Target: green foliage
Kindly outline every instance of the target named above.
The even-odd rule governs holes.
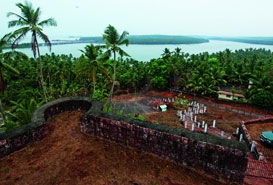
[[[165,90],[167,86],[167,82],[168,84],[167,80],[160,76],[155,76],[157,77],[152,78],[151,82],[151,86],[156,89],[161,90]]]
[[[143,62],[135,61],[137,60],[129,59],[128,58],[124,61],[121,61],[117,63],[117,78],[120,83],[120,88],[128,90],[134,90],[135,92],[139,89],[143,87],[147,82],[147,70],[146,68],[147,64]]]
[[[193,55],[189,55],[182,52],[178,48],[175,52],[169,51],[164,52],[163,58],[155,59],[149,62],[140,62],[132,59],[128,59],[121,61],[117,60],[117,79],[120,83],[120,88],[127,91],[133,90],[136,92],[150,82],[150,87],[161,90],[165,90],[177,79],[179,87],[198,94],[202,94],[210,96],[216,96],[217,89],[222,85],[227,84],[231,86],[243,86],[247,87],[250,80],[253,82],[250,88],[245,91],[246,102],[265,107],[272,107],[273,68],[273,59],[272,52],[261,49],[257,50],[250,49],[233,52],[228,50],[213,54],[204,53]],[[44,63],[45,81],[49,101],[60,97],[80,95],[89,96],[105,103],[109,95],[109,81],[108,76],[103,74],[101,71],[97,71],[95,92],[91,93],[92,85],[89,80],[88,73],[79,73],[83,71],[76,70],[80,64],[82,69],[92,69],[81,58],[74,58],[70,55],[56,55],[53,53],[50,55],[45,55],[41,57]],[[1,98],[4,107],[9,107],[13,111],[9,111],[15,116],[10,117],[14,120],[24,120],[26,124],[31,111],[26,114],[26,110],[31,107],[31,98],[37,102],[41,102],[43,98],[39,77],[38,62],[32,58],[28,59],[18,55],[14,58],[5,58],[4,62],[14,69],[21,72],[18,76],[3,68],[3,75],[8,83],[4,94]],[[113,73],[112,67],[106,67],[107,73],[111,76]],[[17,102],[17,105],[10,102]],[[123,110],[120,114],[125,114]]]
[[[208,61],[199,62],[201,63],[193,69],[192,73],[192,77],[189,79],[189,83],[187,85],[188,88],[195,92],[208,96],[217,96],[217,92],[220,86],[226,84],[226,82],[224,78],[225,74],[225,72],[222,67],[221,65],[220,67],[218,60],[215,58],[208,58]],[[208,57],[204,56],[203,55],[203,60]]]
[[[133,118],[136,119],[143,121],[145,120],[145,116],[144,115],[136,114],[135,114]]]
[[[175,97],[175,101],[173,102],[174,108],[180,110],[182,108],[187,106],[188,105],[188,101],[185,96],[182,95],[182,93],[179,93],[177,97]]]
[[[39,67],[39,62],[33,58],[28,58],[20,52],[14,52],[0,53],[0,86],[3,93],[1,99],[4,107],[9,109],[10,117],[14,121],[21,121],[26,124],[36,104],[38,107],[44,96],[43,88],[49,100],[67,96],[74,96],[78,95],[89,96],[105,103],[108,97],[113,93],[111,83],[119,82],[119,92],[137,92],[151,87],[158,90],[166,90],[173,87],[196,94],[208,96],[217,97],[217,92],[221,86],[227,85],[231,87],[239,87],[243,90],[247,102],[253,104],[265,107],[272,111],[273,105],[273,99],[272,95],[273,89],[273,53],[269,50],[248,48],[250,49],[232,51],[228,49],[215,53],[210,54],[206,52],[195,54],[184,53],[181,48],[176,48],[172,51],[165,47],[161,56],[148,62],[141,62],[128,57],[124,59],[122,58],[129,55],[119,46],[129,44],[129,40],[136,42],[157,43],[174,40],[189,40],[193,41],[192,38],[163,36],[154,35],[149,37],[141,36],[137,37],[133,36],[128,36],[128,32],[124,31],[120,36],[114,27],[110,25],[105,29],[102,40],[106,45],[100,46],[88,45],[81,50],[83,54],[80,58],[75,58],[71,55],[55,55],[54,53],[41,56],[41,62],[43,66],[44,81],[41,84],[41,75]],[[125,114],[125,111],[120,110],[114,106],[109,106],[105,109],[113,113]],[[0,52],[7,43],[8,39],[13,33],[5,35],[0,44]],[[187,102],[179,97],[175,103],[178,106]],[[250,80],[252,83],[250,88],[248,88]],[[108,59],[113,56],[115,59]],[[120,58],[116,57],[118,53]]]
[[[43,27],[46,26],[57,26],[57,25],[56,21],[52,18],[47,19],[42,21],[40,21],[40,17],[41,13],[40,8],[34,9],[31,3],[27,1],[26,0],[24,4],[20,3],[15,4],[21,10],[20,14],[15,13],[11,12],[8,12],[7,16],[10,17],[10,16],[15,17],[15,19],[8,22],[8,27],[18,27],[19,25],[19,28],[9,34],[8,42],[9,41],[13,42],[12,43],[11,45],[12,49],[15,49],[19,42],[29,33],[31,33],[31,50],[32,48],[34,58],[38,57],[39,61],[40,83],[43,94],[45,101],[47,101],[46,87],[44,85],[44,81],[43,66],[39,50],[39,46],[38,39],[39,37],[51,50],[51,43],[48,37],[43,31]]]
[[[121,110],[116,104],[112,102],[107,102],[109,103],[105,103],[103,106],[103,111],[109,113],[117,115],[123,115],[124,112],[122,108]]]
[[[57,26],[57,25],[56,21],[52,18],[47,19],[42,21],[40,21],[40,17],[41,13],[40,8],[35,9],[30,2],[26,1],[23,5],[22,3],[17,3],[16,6],[20,9],[21,13],[21,14],[14,13],[12,12],[8,12],[7,16],[10,17],[10,16],[15,17],[15,19],[10,21],[9,20],[8,27],[14,27],[21,26],[21,28],[19,28],[13,32],[12,33],[9,40],[12,40],[12,48],[14,49],[17,45],[17,44],[21,39],[22,37],[26,36],[27,33],[31,32],[32,34],[31,43],[31,47],[33,51],[34,57],[36,57],[36,55],[38,44],[37,37],[41,38],[45,43],[51,47],[51,44],[47,36],[43,33],[43,29],[41,29],[45,26]]]
[[[149,65],[149,69],[148,73],[152,78],[150,83],[153,88],[160,90],[165,90],[167,87],[169,75],[168,73],[168,69],[166,63],[167,62],[162,59],[155,59],[157,60],[152,60]]]
[[[27,33],[31,33],[31,42],[28,46],[32,47],[35,58],[39,44],[37,38],[41,38],[47,46],[51,47],[50,39],[43,32],[43,26],[57,26],[56,21],[52,18],[39,22],[40,8],[34,9],[29,1],[24,4],[19,3],[15,4],[21,10],[21,15],[9,12],[8,17],[16,18],[8,23],[9,27],[21,26],[21,28],[5,35],[0,41],[0,82],[1,98],[4,108],[8,108],[8,118],[5,122],[5,129],[12,128],[29,122],[33,111],[43,103],[42,99],[51,100],[66,96],[74,96],[79,95],[92,97],[102,102],[106,102],[108,97],[112,98],[115,83],[120,82],[119,88],[127,93],[151,87],[158,90],[165,90],[174,86],[193,93],[208,96],[217,97],[217,92],[221,86],[225,85],[243,88],[246,102],[273,110],[273,55],[272,51],[263,49],[241,49],[233,52],[229,49],[215,53],[210,54],[206,52],[195,54],[184,53],[180,47],[172,51],[165,47],[161,56],[148,62],[141,62],[130,58],[122,59],[129,56],[121,47],[122,45],[135,44],[182,44],[208,42],[208,39],[180,36],[164,36],[160,35],[130,36],[128,32],[124,30],[120,35],[113,25],[107,26],[102,37],[80,38],[80,41],[86,42],[91,39],[92,43],[97,42],[106,44],[101,46],[87,45],[81,50],[83,54],[80,58],[75,58],[71,55],[63,55],[47,54],[39,57],[39,61],[33,58],[28,58],[24,53],[14,51],[3,53],[3,48],[7,46],[15,47]],[[253,43],[272,44],[272,38],[254,38],[223,38],[235,41]],[[125,111],[121,110],[114,104],[104,106],[104,111],[125,115]],[[179,107],[188,104],[183,97],[178,97],[174,104]],[[142,115],[135,115],[134,118],[143,120]],[[252,86],[248,88],[250,80]],[[113,60],[108,59],[113,56]]]
[[[109,58],[109,56],[102,53],[100,46],[95,46],[92,44],[89,45],[85,46],[85,50],[81,50],[82,54],[84,55],[77,60],[76,59],[75,66],[73,70],[73,71],[76,75],[76,78],[80,78],[84,79],[88,82],[87,86],[91,85],[88,83],[91,83],[93,87],[92,92],[93,96],[96,90],[97,79],[101,77],[99,76],[103,76],[106,77],[110,82],[110,77],[108,73],[108,68],[109,66],[107,62]]]
[[[164,78],[168,77],[168,72],[167,68],[166,61],[165,61],[162,59],[157,59],[155,60],[151,60],[151,62],[149,64],[149,69],[148,74],[153,77],[153,76],[157,76],[166,77]]]
[[[255,86],[259,84],[256,84],[249,89],[248,89],[246,93],[245,92],[247,99],[248,97],[248,102],[253,103],[251,104],[257,105],[263,107],[273,107],[273,98],[272,89],[273,91],[272,85],[273,85],[271,81],[271,85],[259,87]]]
[[[112,104],[106,103],[104,103],[103,106],[103,110],[104,112],[108,112],[108,113],[113,111],[113,107]]]
[[[98,100],[101,102],[105,103],[107,100],[109,96],[109,92],[105,89],[96,89],[96,90],[93,96],[91,97]]]
[[[11,102],[12,106],[13,105],[11,109],[8,113],[7,116],[12,120],[21,124],[19,125],[30,123],[31,121],[32,114],[37,108],[41,106],[44,102],[40,102],[38,103],[32,98],[28,99],[25,99],[18,102],[12,101]]]
[[[6,120],[5,122],[4,120],[2,127],[0,127],[0,130],[6,131],[12,129],[16,128],[20,126],[19,124],[11,120]]]
[[[123,45],[127,46],[129,45],[129,41],[128,38],[125,38],[130,34],[126,31],[123,31],[121,35],[118,32],[114,26],[110,25],[108,25],[105,30],[103,35],[103,39],[105,43],[105,45],[103,46],[106,50],[105,55],[110,56],[112,53],[113,55],[113,69],[112,84],[109,95],[109,99],[110,103],[112,101],[112,97],[114,92],[114,88],[116,80],[116,76],[117,54],[118,54],[122,57],[129,57],[130,55],[123,50],[120,46],[124,46]]]

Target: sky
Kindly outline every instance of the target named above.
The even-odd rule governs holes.
[[[57,22],[57,27],[44,27],[43,31],[51,38],[55,38],[69,36],[101,36],[108,25],[110,24],[116,28],[121,33],[126,30],[131,35],[162,34],[167,35],[189,35],[212,36],[273,36],[273,0],[29,0],[33,5],[34,8],[40,8],[42,12],[41,17],[41,21],[53,17]],[[15,4],[19,2],[24,4],[25,0],[0,0],[0,37],[13,30],[8,27],[8,21],[14,20],[14,17],[7,17],[7,12],[12,12],[20,14],[20,10]]]

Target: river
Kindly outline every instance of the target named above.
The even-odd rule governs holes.
[[[178,47],[181,48],[181,52],[192,54],[196,54],[204,52],[213,53],[223,51],[228,48],[232,51],[249,48],[264,48],[273,51],[273,45],[267,45],[251,44],[243,43],[228,41],[222,41],[210,40],[209,42],[200,44],[195,44],[163,45],[137,45],[133,44],[123,48],[131,57],[137,60],[142,61],[149,61],[154,58],[160,58],[163,53],[163,49],[167,48],[171,51]],[[71,54],[75,57],[79,57],[82,54],[80,50],[83,50],[87,43],[81,43],[77,44],[71,44],[57,45],[53,45],[51,52],[54,52],[56,54],[64,54],[68,55]],[[29,58],[33,56],[32,52],[30,48],[26,48],[22,49],[17,49],[23,52],[29,56]],[[50,54],[48,47],[40,47],[41,56],[47,53]]]

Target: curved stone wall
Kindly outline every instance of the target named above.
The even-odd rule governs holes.
[[[33,113],[32,122],[28,124],[10,131],[0,134],[0,157],[7,155],[47,136],[51,132],[45,123],[49,118],[64,111],[83,110],[88,111],[81,119],[81,132],[108,139],[155,154],[163,158],[196,168],[225,179],[230,182],[242,183],[244,178],[248,160],[246,152],[235,149],[209,143],[203,142],[188,138],[132,124],[130,119],[101,112],[102,106],[100,102],[91,99],[87,97],[68,97],[55,100],[44,105],[38,109]]]
[[[101,104],[98,102],[87,97],[64,97],[66,98],[61,98],[50,102],[42,106],[33,113],[31,123],[26,124],[14,129],[10,130],[6,132],[0,133],[0,158],[5,156],[26,146],[34,142],[38,141],[47,136],[51,132],[45,122],[51,117],[62,112],[66,111],[79,110],[92,111],[91,109],[95,110],[97,109],[101,109]]]

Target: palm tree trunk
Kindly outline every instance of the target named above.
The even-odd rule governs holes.
[[[112,86],[110,92],[109,101],[112,102],[112,98],[115,84],[116,78],[115,80],[116,76],[116,53],[114,50],[114,57],[113,72],[113,81]]]
[[[1,98],[0,101],[0,111],[2,115],[4,123],[6,120],[6,116],[2,105]]]
[[[36,37],[35,39],[36,44],[38,55],[39,65],[40,71],[41,81],[41,85],[44,96],[45,101],[48,102],[46,92],[46,87],[44,86],[44,82],[43,71],[42,62],[40,54],[40,52],[38,42]]]
[[[96,87],[96,75],[93,71],[93,96],[92,97],[96,96],[95,95]]]

